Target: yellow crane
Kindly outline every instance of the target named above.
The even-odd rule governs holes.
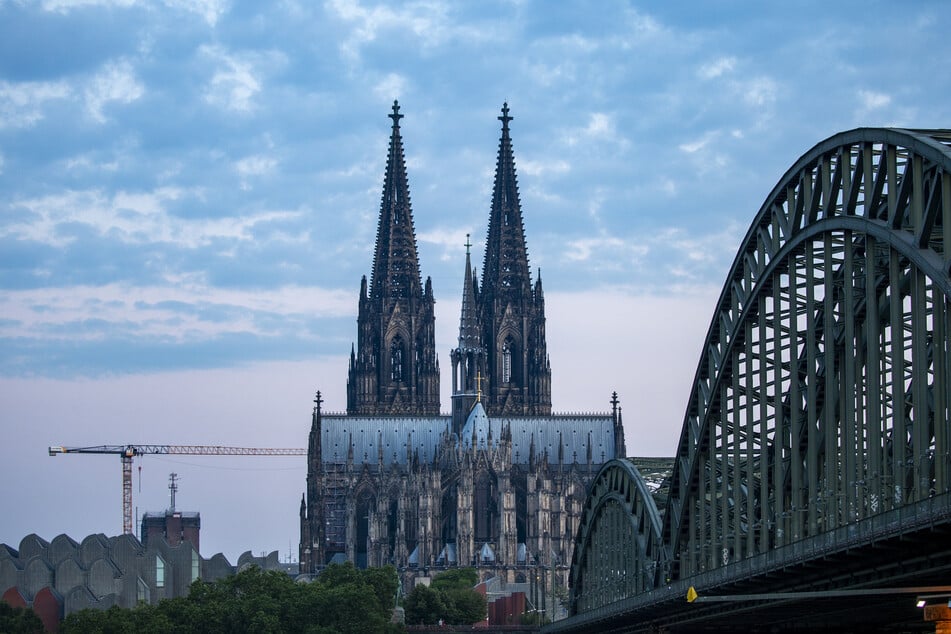
[[[159,454],[170,455],[287,456],[307,455],[307,450],[299,448],[268,448],[203,445],[154,445],[129,444],[125,445],[105,445],[81,447],[49,446],[49,456],[61,454],[108,454],[121,456],[122,473],[123,533],[133,534],[132,517],[132,463],[135,456]]]

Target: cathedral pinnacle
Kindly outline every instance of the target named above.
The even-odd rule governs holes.
[[[399,105],[397,100],[394,100],[392,109],[393,109],[392,114],[388,115],[393,121],[393,127],[398,129],[399,125],[399,120],[405,116],[400,114],[399,113]]]
[[[498,117],[499,120],[502,121],[503,127],[503,134],[507,135],[509,129],[507,124],[515,118],[509,115],[509,108],[507,102],[504,102],[502,109],[502,116]]]

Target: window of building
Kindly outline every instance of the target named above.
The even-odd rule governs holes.
[[[156,557],[156,587],[161,588],[165,587],[165,563],[161,556],[157,554]]]
[[[502,383],[510,383],[512,380],[512,344],[511,339],[507,339],[503,345],[502,352]]]
[[[138,602],[150,603],[150,593],[149,588],[145,581],[141,578],[137,578],[137,594],[136,598]]]
[[[200,557],[197,551],[192,551],[191,581],[194,582],[200,578]]]
[[[404,365],[403,345],[400,336],[393,339],[391,346],[391,378],[393,382],[403,382],[403,363]]]

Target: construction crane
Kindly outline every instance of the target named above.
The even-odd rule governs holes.
[[[61,454],[111,454],[120,456],[122,472],[123,534],[133,534],[132,515],[132,465],[134,456],[159,454],[163,455],[268,456],[289,456],[306,455],[308,450],[299,448],[258,448],[198,445],[149,445],[130,444],[126,445],[106,445],[83,447],[49,446],[49,456]]]

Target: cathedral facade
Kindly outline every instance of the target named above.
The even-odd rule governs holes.
[[[307,484],[300,508],[300,572],[313,575],[331,562],[351,561],[359,567],[394,564],[408,582],[450,566],[476,566],[483,579],[495,576],[509,583],[526,581],[533,569],[551,570],[552,579],[570,564],[574,538],[588,486],[603,462],[625,454],[621,414],[615,394],[609,413],[597,415],[552,415],[551,372],[546,343],[544,295],[540,276],[531,280],[509,125],[512,119],[507,104],[502,108],[502,127],[481,281],[473,268],[467,243],[458,343],[450,353],[452,381],[451,414],[440,414],[439,392],[440,371],[435,344],[434,294],[430,278],[423,283],[419,265],[400,126],[399,106],[395,101],[371,278],[362,278],[359,291],[357,340],[349,360],[346,414],[324,413],[319,391],[315,402],[309,439]]]

